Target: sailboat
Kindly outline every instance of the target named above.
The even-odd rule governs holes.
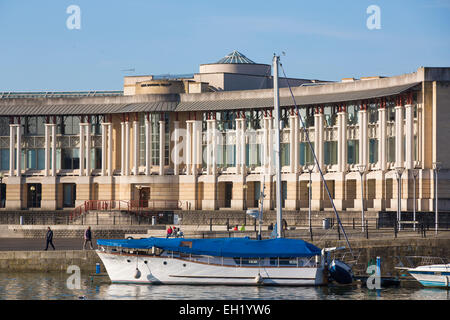
[[[276,206],[277,212],[276,237],[272,239],[254,240],[247,237],[239,238],[192,239],[184,238],[160,238],[152,237],[144,239],[97,240],[98,248],[97,253],[103,263],[112,283],[171,284],[234,285],[273,285],[316,286],[327,285],[330,276],[329,265],[334,266],[335,270],[347,277],[352,274],[343,265],[329,262],[329,253],[337,248],[328,248],[320,249],[312,244],[300,239],[288,239],[282,237],[281,182],[280,147],[280,123],[278,78],[279,56],[273,56],[274,79],[275,149],[276,155]]]

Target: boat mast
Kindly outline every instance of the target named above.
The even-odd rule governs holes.
[[[282,237],[282,210],[281,187],[281,161],[280,144],[280,129],[279,97],[278,76],[279,56],[274,55],[273,60],[273,77],[274,99],[275,136],[275,143],[274,147],[275,155],[276,185],[276,201],[277,223],[277,238]]]

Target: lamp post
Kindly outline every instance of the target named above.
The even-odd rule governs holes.
[[[402,167],[396,167],[395,169],[397,173],[398,189],[398,197],[397,214],[398,230],[401,230],[401,223],[400,225],[401,219],[401,177],[404,171],[404,168]]]
[[[32,185],[31,184],[30,189],[32,195],[31,200],[32,200],[31,207],[32,208],[34,208],[35,204],[35,187],[36,186]]]
[[[417,169],[413,169],[411,170],[412,174],[414,183],[414,193],[413,204],[413,222],[414,220],[413,229],[415,232],[416,228],[416,191],[416,179],[419,173],[419,170]]]
[[[437,236],[438,232],[438,173],[440,169],[440,162],[433,162],[433,167],[435,174],[435,233]]]
[[[359,164],[357,167],[360,174],[361,182],[361,220],[362,232],[364,232],[364,201],[363,184],[363,178],[365,171],[366,167],[367,166],[363,164]]]

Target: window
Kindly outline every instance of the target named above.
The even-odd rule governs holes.
[[[45,168],[45,149],[41,148],[37,148],[39,149],[28,149],[24,150],[24,151],[26,155],[26,167],[27,169],[31,169],[44,170]]]
[[[325,141],[324,144],[324,164],[329,165],[333,165],[337,164],[337,141]]]
[[[281,165],[282,166],[286,166],[290,165],[290,144],[288,143],[281,143],[280,146]]]
[[[369,139],[369,163],[377,163],[378,161],[378,139]]]
[[[9,160],[10,150],[8,149],[0,149],[0,170],[9,170]]]
[[[24,131],[24,135],[38,135],[42,136],[45,135],[45,118],[43,117],[27,117],[25,118]]]
[[[78,135],[80,132],[80,117],[76,116],[63,116],[60,123],[61,130],[61,134],[66,135]]]
[[[10,128],[9,123],[10,125],[10,119],[7,117],[0,117],[0,136],[9,136],[10,132]]]
[[[67,148],[65,149],[61,149],[61,169],[79,169],[80,167],[79,149],[77,148],[69,149],[71,148]]]
[[[358,123],[358,117],[357,106],[355,105],[349,105],[347,108],[347,113],[348,125],[354,125]]]
[[[300,165],[304,165],[313,164],[314,163],[314,159],[313,154],[309,145],[307,142],[301,142],[299,146],[299,159]],[[315,143],[311,142],[311,147],[314,148],[314,144]]]
[[[350,164],[357,164],[359,161],[359,141],[357,140],[348,140],[347,145],[348,156],[347,163]]]

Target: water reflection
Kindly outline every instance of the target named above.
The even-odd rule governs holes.
[[[30,273],[7,274],[0,273],[0,300],[76,300],[83,296],[87,299],[133,300],[137,299],[160,300],[231,300],[244,299],[256,300],[261,299],[268,300],[272,299],[281,300],[450,300],[449,291],[441,289],[409,288],[389,288],[376,291],[354,286],[306,287],[287,287],[223,286],[152,285],[113,284],[107,283],[93,283],[89,277],[82,277],[81,288],[77,290],[71,290],[66,287],[67,274]]]

